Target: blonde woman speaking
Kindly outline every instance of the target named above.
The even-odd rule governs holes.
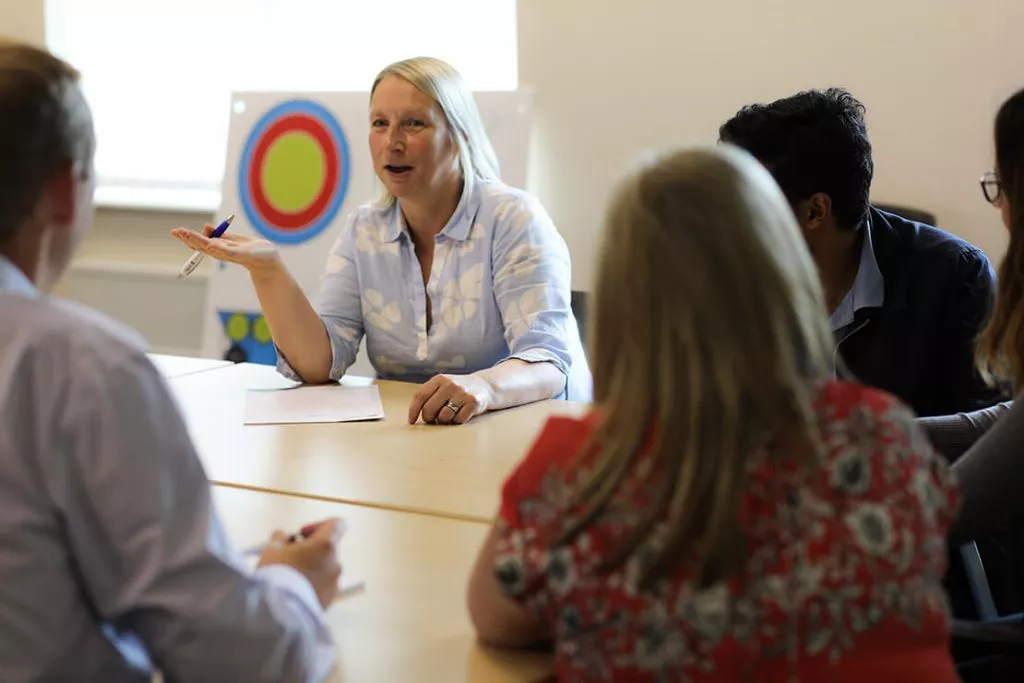
[[[340,379],[355,360],[364,335],[370,359],[379,377],[424,383],[409,406],[409,420],[443,424],[463,423],[481,413],[554,397],[590,401],[591,379],[570,301],[570,255],[548,214],[534,197],[500,182],[497,160],[469,88],[453,68],[441,60],[423,57],[391,64],[378,75],[371,89],[369,146],[374,168],[385,190],[377,203],[359,208],[343,228],[328,257],[320,291],[312,304],[286,269],[272,242],[227,234],[215,239],[180,227],[171,233],[194,250],[247,267],[277,348],[280,372],[292,378],[314,384]]]

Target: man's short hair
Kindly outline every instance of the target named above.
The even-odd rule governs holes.
[[[46,51],[23,43],[0,38],[0,244],[8,242],[37,204],[46,185],[60,169],[70,164],[81,164],[84,173],[90,172],[95,141],[91,116],[79,86],[79,73],[67,63]]]
[[[824,90],[810,90],[766,104],[747,105],[719,129],[720,141],[735,144],[746,149],[767,167],[793,206],[819,192],[829,195],[836,224],[842,229],[855,230],[865,223],[869,207],[870,187],[873,175],[871,147],[864,118],[865,107],[843,88],[832,88]]]

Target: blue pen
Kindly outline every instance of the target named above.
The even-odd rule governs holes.
[[[178,275],[178,279],[186,277],[191,274],[200,263],[205,255],[197,250],[185,263],[181,268]],[[214,229],[209,238],[219,238],[227,229],[235,217],[231,214]]]

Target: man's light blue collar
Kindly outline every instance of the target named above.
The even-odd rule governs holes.
[[[0,293],[10,293],[32,297],[39,295],[39,291],[23,272],[8,259],[0,254]]]
[[[863,228],[864,235],[858,269],[853,285],[838,307],[830,316],[830,326],[834,332],[853,324],[856,312],[862,309],[881,307],[884,303],[884,278],[880,270],[873,250],[870,219]]]

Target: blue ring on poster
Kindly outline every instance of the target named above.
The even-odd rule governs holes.
[[[238,169],[239,198],[244,212],[249,222],[257,232],[270,241],[283,244],[299,244],[314,238],[331,224],[341,207],[347,193],[350,177],[350,155],[347,140],[340,124],[327,108],[317,102],[305,98],[283,102],[263,114],[252,129],[244,145]],[[266,131],[280,119],[293,114],[304,114],[310,116],[327,130],[335,142],[335,150],[338,155],[339,171],[335,191],[329,203],[310,224],[301,229],[286,228],[273,224],[256,207],[252,195],[253,190],[249,181],[255,148],[260,144]]]

